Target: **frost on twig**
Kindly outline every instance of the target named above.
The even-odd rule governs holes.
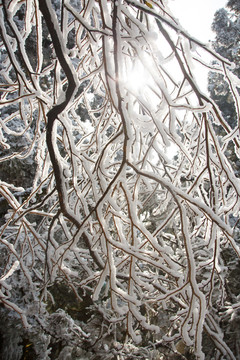
[[[171,343],[182,339],[187,347],[193,347],[197,357],[203,360],[202,343],[203,330],[209,335],[218,350],[229,359],[235,358],[217,326],[216,313],[229,299],[226,283],[227,268],[221,255],[222,248],[232,248],[236,257],[240,255],[238,240],[232,219],[238,222],[240,185],[224,152],[230,141],[239,157],[239,128],[232,129],[222,117],[216,105],[202,90],[197,73],[205,70],[209,58],[218,60],[220,73],[227,75],[229,63],[203,44],[186,34],[170,13],[164,1],[149,3],[134,1],[99,1],[83,2],[66,0],[55,14],[50,0],[32,1],[5,1],[0,5],[1,63],[1,133],[2,159],[33,157],[36,164],[35,177],[32,181],[31,193],[18,202],[14,196],[15,187],[0,182],[0,190],[12,209],[1,229],[1,246],[7,255],[2,261],[2,298],[15,309],[10,286],[16,262],[20,273],[26,278],[32,298],[40,302],[51,302],[48,289],[57,281],[65,281],[79,299],[84,292],[91,296],[106,321],[125,328],[127,335],[137,342],[141,342],[143,328]],[[27,148],[18,152],[11,151],[11,142],[24,135],[28,140]],[[157,314],[167,313],[167,328],[150,316],[151,311]],[[235,78],[230,86],[236,92],[239,84]]]

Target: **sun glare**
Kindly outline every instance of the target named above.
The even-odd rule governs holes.
[[[142,63],[137,59],[134,59],[134,60],[126,69],[125,75],[124,82],[125,87],[131,91],[134,91],[134,93],[139,94],[148,84],[149,86],[149,76],[148,72],[144,67]]]

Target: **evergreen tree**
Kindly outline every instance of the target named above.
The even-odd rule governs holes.
[[[229,59],[232,63],[232,73],[238,78],[240,78],[240,24],[239,1],[229,1],[227,4],[229,10],[225,9],[221,9],[216,12],[212,26],[212,28],[216,35],[216,37],[212,44],[215,51],[225,58]],[[212,98],[216,103],[220,109],[223,116],[232,128],[240,125],[236,122],[239,116],[239,108],[236,99],[240,93],[239,89],[233,94],[227,81],[225,72],[220,73],[211,71],[209,74],[209,78],[208,89]],[[240,163],[236,155],[236,150],[233,143],[229,143],[226,153],[237,176],[240,176]]]
[[[238,78],[240,78],[240,2],[237,0],[230,0],[227,4],[228,9],[221,9],[216,12],[212,26],[212,28],[216,35],[215,39],[212,44],[215,51],[225,58],[229,59],[232,63],[231,72]],[[238,86],[236,93],[233,94],[227,80],[226,72],[221,73],[212,71],[209,75],[209,80],[208,89],[212,98],[217,104],[220,109],[223,116],[233,129],[237,126],[239,127],[238,121],[239,117],[239,108],[236,100],[239,96],[240,92],[240,88]],[[228,267],[228,271],[226,276],[227,288],[229,303],[233,303],[235,298],[239,297],[240,290],[239,281],[238,281],[240,274],[239,261],[229,249],[223,249],[221,254],[224,262]],[[223,315],[222,325],[224,330],[226,340],[229,346],[233,349],[236,354],[236,358],[239,357],[239,352],[240,344],[238,340],[240,336],[239,313],[236,313],[234,318],[226,311]],[[240,163],[236,152],[238,151],[233,142],[230,142],[225,152],[237,177],[240,177]],[[233,223],[235,223],[236,238],[240,241],[239,232],[239,218],[238,215],[232,218]],[[222,127],[215,129],[219,135],[223,131]]]
[[[212,28],[216,34],[216,38],[212,44],[216,52],[218,52],[223,57],[228,59],[235,65],[232,71],[239,79],[240,75],[240,17],[237,11],[233,10],[239,5],[234,6],[235,2],[231,2],[232,4],[230,12],[225,9],[221,9],[216,12],[213,23]],[[236,125],[237,117],[235,102],[224,74],[213,72],[211,72],[209,76],[209,89],[211,96],[215,101],[219,107],[224,117],[233,128]]]

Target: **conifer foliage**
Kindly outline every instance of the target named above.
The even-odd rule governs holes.
[[[213,23],[212,28],[216,35],[215,41],[213,41],[213,48],[221,55],[225,58],[230,60],[233,64],[232,69],[233,74],[240,78],[240,21],[238,8],[240,2],[228,1],[228,9],[221,9],[216,12]],[[227,82],[222,74],[210,72],[209,79],[209,90],[212,97],[219,107],[224,117],[233,128],[236,124],[237,118],[237,112],[236,112],[234,96]],[[238,96],[238,93],[234,95]]]

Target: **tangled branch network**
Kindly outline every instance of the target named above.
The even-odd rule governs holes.
[[[28,327],[28,310],[15,302],[11,286],[21,274],[28,285],[28,298],[40,307],[52,298],[48,288],[55,282],[62,280],[80,297],[79,288],[88,293],[107,321],[126,328],[126,334],[136,342],[141,342],[142,328],[157,333],[168,343],[182,338],[187,346],[192,346],[199,359],[203,359],[202,344],[203,330],[209,335],[218,351],[230,359],[235,358],[223,339],[221,330],[216,319],[216,309],[225,305],[227,297],[225,286],[226,267],[221,256],[223,248],[231,247],[238,258],[240,253],[236,229],[239,213],[240,182],[234,173],[226,152],[230,143],[239,158],[239,124],[233,130],[225,121],[213,101],[201,90],[196,73],[210,69],[223,74],[229,82],[239,116],[238,81],[230,71],[231,64],[185,32],[171,14],[164,0],[150,3],[136,0],[97,1],[64,0],[59,8],[55,8],[50,0],[2,0],[0,6],[1,63],[0,104],[1,108],[0,129],[1,161],[34,159],[35,173],[30,190],[26,191],[25,184],[14,185],[5,181],[0,181],[0,194],[8,201],[9,209],[1,228],[1,250],[5,255],[1,261],[0,298],[3,304],[17,312]],[[162,329],[161,322],[148,315],[150,310],[156,314],[166,313],[169,317],[169,327]],[[25,145],[16,151],[11,146],[24,138]]]

